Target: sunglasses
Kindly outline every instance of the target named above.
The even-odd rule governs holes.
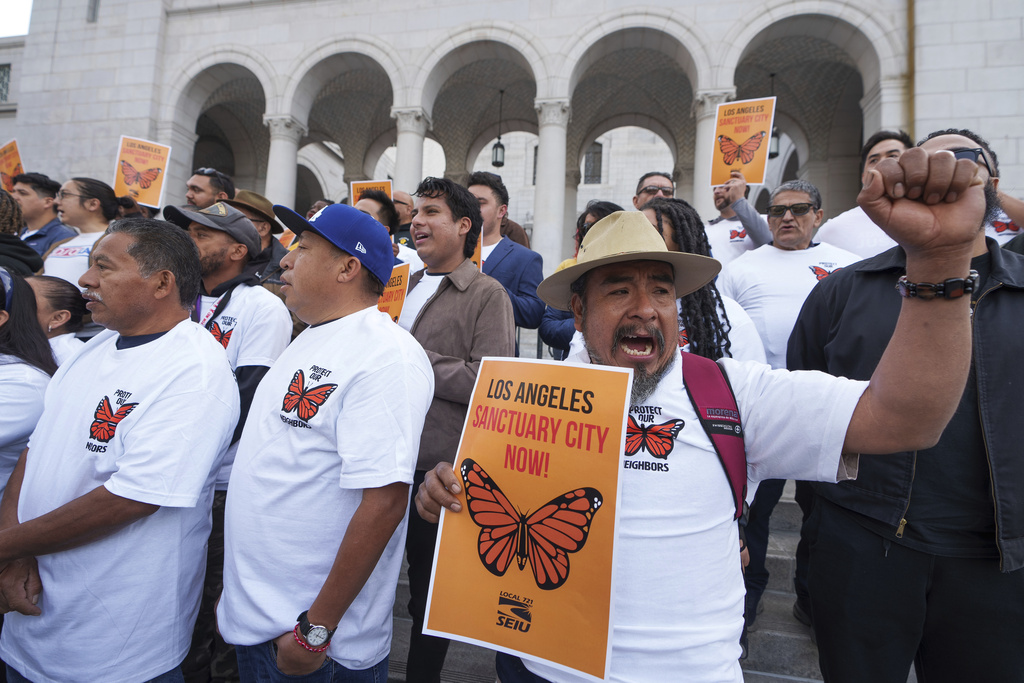
[[[979,157],[987,170],[990,177],[995,177],[982,148],[974,148],[972,149],[967,149],[951,150],[953,153],[956,159],[968,159],[978,164]]]
[[[806,214],[815,208],[812,203],[797,203],[790,205],[772,205],[767,208],[767,213],[769,217],[779,218],[783,217],[787,211],[791,212],[793,216],[801,216]]]
[[[642,188],[638,194],[646,194],[655,195],[660,192],[665,198],[672,198],[674,194],[674,190],[672,187],[656,186],[651,185]]]
[[[192,175],[200,175],[209,177],[228,178],[226,174],[215,169],[211,167],[203,167],[195,169]]]
[[[4,310],[9,312],[11,310],[13,293],[13,281],[9,272],[4,268],[0,266],[0,284],[2,284],[5,294],[5,305]]]

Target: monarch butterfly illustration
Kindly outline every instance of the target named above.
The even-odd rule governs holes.
[[[569,574],[569,554],[581,550],[586,542],[594,515],[604,502],[601,493],[593,488],[581,487],[558,496],[532,513],[522,514],[478,463],[468,458],[461,463],[461,472],[464,483],[470,517],[481,529],[478,539],[478,554],[488,571],[496,576],[503,576],[515,559],[521,571],[529,560],[537,586],[543,590],[553,590],[564,584]]]
[[[655,458],[666,459],[673,448],[675,438],[685,424],[683,420],[675,419],[659,425],[652,424],[647,426],[640,425],[630,414],[627,425],[627,435],[625,445],[625,454],[629,456],[635,455],[641,450],[645,450]]]
[[[143,189],[148,189],[156,179],[160,173],[162,169],[158,168],[150,168],[143,172],[138,171],[127,161],[121,160],[120,165],[123,178],[126,185],[138,185]]]
[[[304,389],[305,383],[302,369],[296,371],[284,397],[282,411],[287,412],[297,411],[298,418],[307,422],[315,416],[319,409],[327,399],[337,388],[337,384],[325,384],[308,389]]]
[[[765,131],[760,131],[749,138],[741,144],[738,144],[730,138],[724,135],[719,135],[718,139],[720,150],[723,155],[723,160],[726,165],[734,165],[738,157],[743,164],[749,164],[754,158],[756,152],[759,148],[763,139],[766,135]]]
[[[113,437],[117,426],[139,403],[133,403],[121,405],[118,410],[114,412],[108,397],[104,396],[99,403],[94,414],[94,420],[90,426],[90,437],[94,439],[105,443],[110,441]]]
[[[225,331],[220,328],[219,323],[214,322],[210,330],[214,338],[226,349],[229,343],[234,327]]]
[[[689,344],[689,340],[688,335],[685,328],[679,330],[678,339],[678,345],[680,348],[684,347]]]
[[[23,173],[23,168],[20,162],[14,166],[13,173],[9,175],[4,172],[0,172],[0,182],[2,182],[3,187],[6,191],[11,192],[13,191],[13,178]]]
[[[835,268],[830,271],[824,268],[817,266],[809,266],[810,270],[815,274],[817,280],[820,281],[824,279],[833,273],[841,269],[842,268]]]
[[[1020,228],[1016,223],[1012,221],[1008,222],[1000,221],[993,221],[992,224],[994,226],[997,233],[1001,233],[1007,231],[1016,232],[1020,230]]]
[[[747,234],[745,229],[741,230],[730,230],[730,240],[746,238]]]

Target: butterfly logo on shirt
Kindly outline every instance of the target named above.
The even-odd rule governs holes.
[[[138,403],[129,403],[121,405],[115,412],[108,397],[104,396],[99,403],[94,414],[94,419],[90,426],[90,438],[106,443],[114,437],[118,424],[131,413]]]
[[[747,233],[745,229],[740,230],[730,230],[730,240],[743,239],[747,237]]]
[[[287,413],[294,411],[301,420],[307,422],[313,418],[327,399],[337,388],[338,384],[323,384],[318,386],[306,388],[304,373],[300,368],[293,377],[284,398],[282,410]]]
[[[823,280],[830,275],[835,272],[842,269],[841,267],[836,267],[831,270],[818,266],[809,266],[809,268],[816,277],[817,281]]]
[[[160,174],[162,170],[161,168],[151,168],[144,171],[139,171],[132,166],[128,161],[120,160],[120,168],[125,185],[130,186],[137,185],[143,189],[148,189]]]
[[[218,322],[214,322],[210,330],[211,333],[215,339],[217,341],[226,349],[228,346],[233,332],[233,328],[227,329],[222,329]]]
[[[13,192],[13,179],[14,177],[23,173],[23,168],[21,163],[17,163],[10,175],[5,172],[0,172],[0,183],[2,181],[3,189],[9,192]]]
[[[718,140],[719,146],[723,156],[723,162],[728,166],[734,165],[738,158],[743,165],[751,163],[764,138],[766,135],[766,131],[760,131],[740,144],[737,143],[730,138],[724,135],[719,135]]]
[[[556,497],[532,513],[521,513],[479,464],[468,458],[461,463],[460,469],[465,486],[467,505],[471,519],[480,529],[477,550],[482,563],[495,576],[503,576],[515,560],[521,571],[529,561],[537,587],[543,590],[553,590],[566,583],[570,570],[568,553],[580,552],[587,540],[594,515],[604,502],[599,490],[588,487],[580,487]]]
[[[1020,231],[1020,227],[1012,220],[1008,222],[1000,221],[993,221],[992,224],[997,233],[1002,233],[1007,231],[1012,232],[1016,232]]]
[[[678,344],[681,349],[689,344],[689,339],[685,328],[679,329],[678,340]]]
[[[655,458],[666,460],[674,447],[676,437],[686,423],[678,418],[661,424],[640,425],[630,414],[627,424],[627,433],[625,445],[625,455],[632,456],[638,454],[641,450],[645,451]]]

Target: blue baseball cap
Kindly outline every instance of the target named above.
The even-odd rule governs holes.
[[[382,283],[386,284],[390,279],[395,260],[390,236],[387,229],[374,218],[348,205],[334,204],[322,209],[308,220],[288,207],[280,205],[273,205],[274,213],[283,224],[297,235],[308,229],[323,237],[335,246],[358,259],[364,267]]]

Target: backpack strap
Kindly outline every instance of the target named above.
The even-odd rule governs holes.
[[[739,519],[742,515],[747,487],[746,459],[741,420],[735,397],[723,368],[715,361],[690,353],[681,353],[681,360],[684,385],[697,414],[702,427],[709,437],[721,462],[733,493],[736,510],[735,518]]]

